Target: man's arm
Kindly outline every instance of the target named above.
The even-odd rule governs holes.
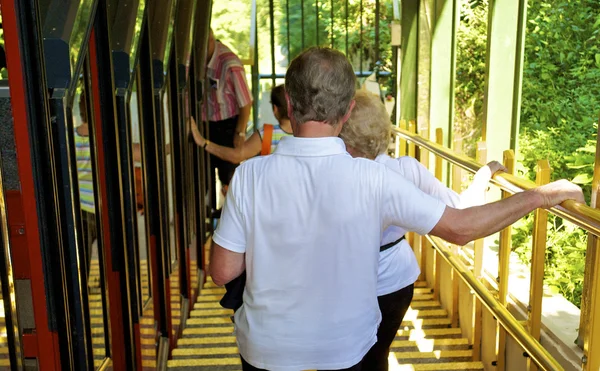
[[[245,269],[245,253],[238,253],[225,249],[213,241],[211,247],[209,273],[216,285],[221,286],[229,282],[243,273]]]
[[[238,118],[236,129],[234,136],[234,147],[239,147],[244,144],[245,138],[246,129],[249,119],[252,105],[252,101],[246,105],[240,108]],[[238,134],[243,132],[244,136]]]
[[[503,229],[537,208],[550,208],[570,199],[582,203],[586,203],[580,187],[565,180],[555,182],[513,195],[508,198],[492,203],[460,210],[447,207],[439,221],[429,233],[454,244],[463,245],[473,240],[493,234]]]

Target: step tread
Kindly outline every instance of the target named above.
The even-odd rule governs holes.
[[[461,328],[450,328],[451,322],[445,309],[441,308],[440,302],[434,300],[433,290],[424,282],[416,282],[414,298],[395,339],[390,348],[390,359],[394,364],[393,370],[427,371],[432,370],[483,370],[483,364],[479,362],[471,362],[473,353],[468,340],[462,337]],[[209,278],[200,292],[187,321],[181,337],[177,342],[177,348],[172,351],[172,359],[167,362],[170,371],[185,370],[215,370],[240,371],[241,367],[231,316],[233,311],[220,307],[219,302],[226,289],[216,286]]]

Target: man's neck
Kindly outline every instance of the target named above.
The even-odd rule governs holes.
[[[311,121],[307,121],[299,125],[295,125],[294,136],[297,137],[315,138],[324,137],[338,137],[340,130],[337,125],[335,126],[322,122]]]

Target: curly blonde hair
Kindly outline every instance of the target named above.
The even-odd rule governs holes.
[[[369,92],[363,90],[359,90],[354,94],[355,105],[348,121],[343,127],[340,136],[346,144],[369,159],[374,159],[380,154],[386,151],[390,142],[391,130],[391,121],[384,105],[378,97]]]

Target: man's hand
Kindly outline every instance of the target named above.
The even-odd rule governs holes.
[[[546,208],[551,208],[567,200],[573,200],[577,202],[585,204],[586,203],[583,195],[582,190],[579,186],[572,183],[566,180],[562,179],[536,188],[531,191],[541,196],[543,201],[541,207]]]
[[[237,132],[234,135],[233,141],[234,143],[234,148],[237,148],[242,147],[245,141],[245,136],[244,132],[239,132],[235,131]],[[241,135],[242,133],[243,135],[243,136]]]

